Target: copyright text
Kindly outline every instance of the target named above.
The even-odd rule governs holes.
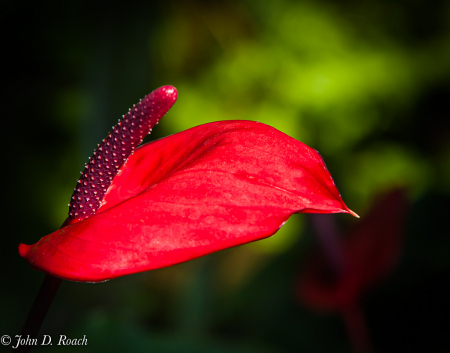
[[[59,346],[88,346],[88,341],[85,334],[82,338],[70,338],[65,335],[59,335],[56,339],[52,339],[51,335],[44,335],[40,338],[31,338],[28,334],[27,336],[19,335],[15,335],[14,339],[7,335],[3,335],[0,340],[2,345],[7,346],[12,345],[12,349],[16,349],[21,346],[51,346],[55,342]]]

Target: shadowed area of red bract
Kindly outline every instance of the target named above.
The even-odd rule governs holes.
[[[353,213],[345,205],[319,154],[304,144],[265,124],[248,121],[222,121],[202,125],[142,146],[131,155],[111,184],[96,214],[88,218],[66,226],[30,246],[21,244],[18,251],[32,267],[57,277],[75,281],[98,282],[133,273],[169,266],[223,249],[261,239],[274,234],[294,212]]]

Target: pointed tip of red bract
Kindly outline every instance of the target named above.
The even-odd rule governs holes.
[[[276,232],[292,214],[301,212],[310,213],[349,213],[320,155],[308,146],[267,125],[250,121],[221,121],[198,126],[139,147],[127,160],[120,172],[115,177],[96,214],[78,222],[71,224],[43,238],[29,249],[23,248],[21,254],[32,267],[63,279],[86,282],[98,282],[130,274],[173,265],[228,248],[268,237]],[[163,86],[146,97],[166,97],[168,105],[176,99],[176,90],[171,86]]]
[[[347,208],[347,213],[357,218],[361,218],[360,217],[358,214],[351,210]]]

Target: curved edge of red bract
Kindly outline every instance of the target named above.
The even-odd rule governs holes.
[[[335,213],[352,213],[343,202],[335,185],[319,154],[304,144],[267,125],[250,121],[221,121],[196,127],[142,146],[129,158],[113,181],[97,214],[86,219],[66,226],[44,237],[33,245],[19,245],[19,253],[34,268],[64,279],[83,282],[99,282],[125,275],[173,265],[217,251],[268,237],[276,232],[292,214],[302,212]]]
[[[151,257],[154,261],[141,263],[141,261],[129,260],[126,255],[127,251],[111,252],[111,258],[103,258],[102,264],[83,261],[83,259],[70,256],[70,261],[58,261],[54,255],[60,251],[52,245],[56,237],[61,237],[61,229],[42,238],[38,243],[31,245],[19,244],[19,255],[27,260],[28,264],[33,268],[59,278],[76,282],[98,283],[103,282],[123,276],[171,266],[191,260],[225,249],[241,245],[269,237],[278,231],[281,226],[287,221],[290,215],[285,215],[272,222],[273,226],[267,228],[266,232],[257,232],[235,239],[224,239],[220,242],[215,242],[189,249],[185,248],[162,250],[143,251],[139,252],[141,258]],[[95,249],[88,249],[91,255],[106,248],[100,246]],[[52,261],[46,261],[45,257],[53,257]]]

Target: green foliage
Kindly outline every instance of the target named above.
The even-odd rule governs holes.
[[[229,9],[223,16],[229,16],[229,28],[223,28],[223,19],[217,23],[205,20],[218,13],[222,5],[202,7],[180,4],[180,8],[166,16],[161,31],[155,34],[156,51],[160,56],[156,64],[163,73],[172,72],[172,83],[180,89],[179,101],[172,111],[173,117],[167,131],[172,133],[215,120],[244,119],[256,120],[270,125],[318,149],[333,168],[332,172],[345,192],[343,196],[351,199],[350,207],[363,207],[368,204],[372,196],[391,186],[406,186],[416,197],[430,187],[436,170],[424,154],[420,151],[392,140],[388,135],[409,123],[416,98],[426,90],[429,84],[450,73],[449,52],[443,44],[448,33],[434,42],[413,47],[397,38],[389,37],[380,23],[368,22],[362,31],[359,23],[350,21],[345,9],[321,3],[278,1],[262,6],[259,2],[245,1],[234,5],[234,11]],[[363,13],[363,7],[353,9]],[[192,62],[202,63],[193,67]]]
[[[62,224],[66,216],[69,199],[84,163],[111,126],[136,100],[162,84],[176,85],[180,99],[151,135],[153,139],[213,120],[249,119],[267,123],[320,151],[347,205],[362,216],[376,194],[393,186],[407,186],[415,204],[407,229],[404,259],[394,277],[364,303],[367,307],[369,327],[374,329],[375,351],[398,351],[398,347],[414,347],[419,351],[446,351],[449,335],[434,315],[448,316],[449,243],[447,222],[450,200],[450,45],[450,7],[448,1],[283,1],[241,1],[109,2],[56,2],[6,1],[2,15],[6,61],[2,100],[6,124],[3,130],[4,160],[3,262],[2,334],[18,335],[43,275],[30,270],[17,253],[18,242],[32,243]],[[292,218],[273,238],[177,266],[94,286],[64,283],[44,326],[42,333],[80,337],[86,333],[95,352],[110,351],[119,346],[140,351],[184,352],[288,352],[297,351],[348,352],[349,343],[339,318],[315,316],[300,306],[293,295],[299,264],[312,243],[304,217]],[[338,221],[354,221],[342,214]]]

